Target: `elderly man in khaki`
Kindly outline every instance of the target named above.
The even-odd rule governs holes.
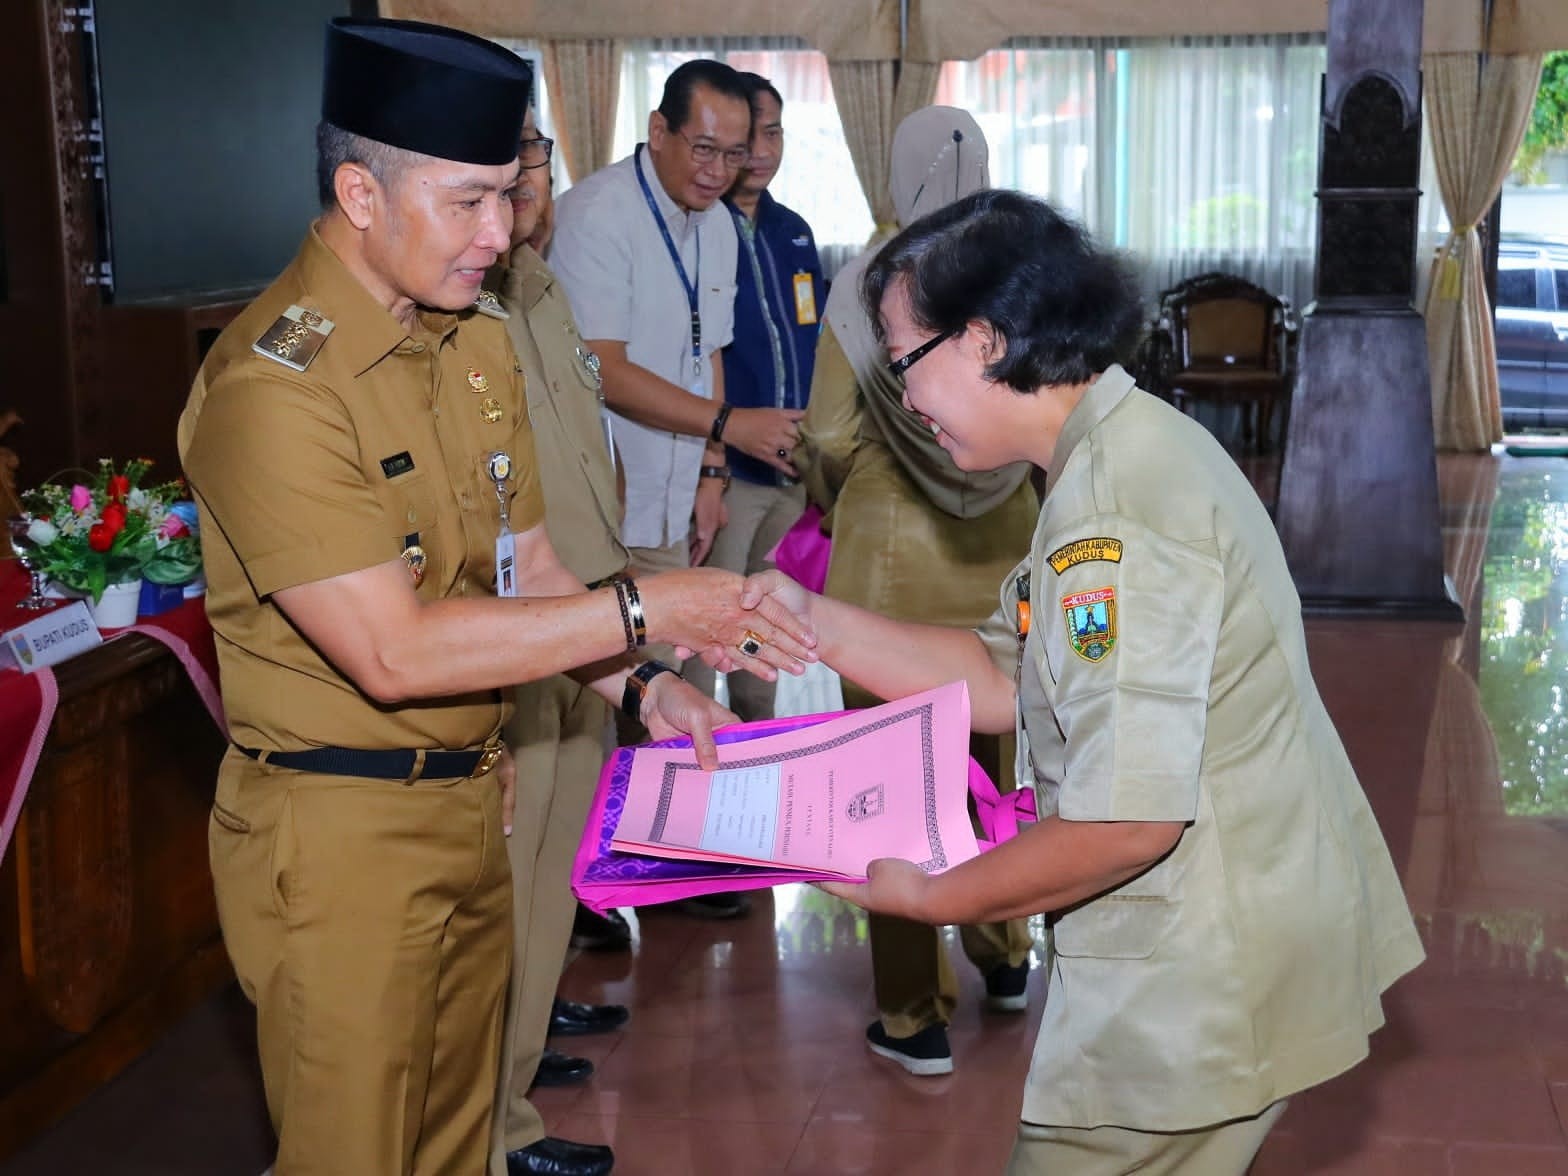
[[[824,662],[889,698],[958,678],[968,681],[976,730],[1016,727],[1042,819],[995,849],[936,876],[900,860],[873,862],[867,884],[824,883],[825,889],[874,910],[941,925],[1056,912],[1047,996],[1009,1172],[1014,1176],[1242,1175],[1290,1095],[1357,1064],[1383,1019],[1380,993],[1422,960],[1422,949],[1381,834],[1311,677],[1298,598],[1269,516],[1245,477],[1206,429],[1143,391],[1113,360],[1141,320],[1137,283],[1125,265],[1043,201],[993,189],[964,198],[906,228],[870,263],[862,290],[904,384],[904,406],[923,418],[961,469],[992,469],[1024,459],[1048,474],[1029,560],[1006,579],[997,613],[977,631],[894,622],[806,591],[770,572],[750,584],[811,618]]]
[[[518,1176],[535,1171],[558,1176],[594,1176],[612,1170],[612,1149],[547,1137],[541,1115],[527,1097],[544,1050],[554,997],[568,946],[576,904],[570,888],[570,868],[604,759],[610,710],[600,698],[568,676],[559,675],[516,688],[516,710],[504,733],[518,765],[517,819],[508,846],[513,878],[513,967],[504,1026],[490,1167],[491,1176]],[[619,537],[620,510],[613,462],[602,418],[597,358],[584,346],[563,291],[531,241],[546,244],[535,232],[551,201],[548,171],[552,142],[539,134],[532,108],[524,121],[520,155],[522,170],[513,201],[513,252],[498,277],[507,330],[522,369],[544,498],[546,531],[563,563],[584,583],[596,583],[626,570],[630,559]]]
[[[502,1008],[511,950],[510,763],[498,734],[511,709],[501,690],[579,665],[578,680],[667,732],[690,731],[701,757],[716,763],[709,726],[726,715],[676,677],[630,655],[649,639],[716,652],[743,643],[788,668],[799,642],[766,615],[740,610],[738,577],[695,570],[643,582],[633,623],[627,587],[590,592],[557,559],[546,533],[521,372],[493,305],[477,299],[483,274],[508,247],[519,134],[532,83],[527,64],[493,43],[435,25],[340,18],[329,25],[318,164],[323,210],[292,264],[220,337],[202,366],[180,424],[180,452],[202,515],[208,595],[233,746],[221,765],[209,838],[221,927],[243,989],[256,1002],[262,1074],[278,1140],[277,1175],[482,1173],[488,1156]]]

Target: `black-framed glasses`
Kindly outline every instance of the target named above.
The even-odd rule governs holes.
[[[724,166],[729,170],[737,171],[744,167],[751,155],[749,145],[733,147],[721,150],[715,144],[693,141],[683,132],[677,129],[672,132],[687,142],[692,160],[699,165],[707,165],[722,156]]]
[[[549,164],[553,154],[554,140],[548,137],[537,136],[532,138],[521,139],[519,146],[519,155],[522,167],[526,169],[535,169]]]
[[[889,371],[893,376],[902,378],[912,366],[942,343],[960,333],[960,328],[954,328],[939,334],[898,359],[890,361],[887,365]]]

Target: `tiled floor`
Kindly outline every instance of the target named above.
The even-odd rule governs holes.
[[[1393,989],[1368,1062],[1295,1100],[1253,1169],[1258,1176],[1323,1173],[1417,1176],[1530,1176],[1568,1173],[1568,726],[1568,460],[1444,459],[1445,526],[1451,572],[1471,619],[1464,630],[1427,624],[1312,622],[1314,668],[1388,837],[1428,949],[1429,962]],[[983,1014],[978,977],[960,966],[965,992],[952,1034],[958,1070],[950,1077],[918,1080],[866,1054],[860,1035],[872,1012],[864,919],[816,890],[792,886],[773,891],[744,922],[709,925],[652,913],[639,920],[632,954],[577,958],[562,983],[569,997],[631,1004],[634,1018],[625,1032],[580,1043],[600,1068],[589,1085],[540,1094],[549,1129],[570,1138],[614,1143],[620,1174],[884,1173],[984,1175],[1002,1168],[1044,990],[1036,972],[1028,1015]],[[268,1141],[244,1002],[231,993],[204,1006],[153,1052],[9,1164],[0,1164],[0,1176],[74,1173],[255,1176],[267,1163]]]

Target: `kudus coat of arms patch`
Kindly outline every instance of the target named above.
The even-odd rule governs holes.
[[[1114,647],[1116,639],[1116,611],[1115,588],[1103,587],[1062,597],[1061,601],[1069,642],[1076,654],[1087,661],[1096,662],[1106,657]]]

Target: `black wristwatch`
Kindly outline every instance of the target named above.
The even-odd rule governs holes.
[[[621,702],[622,713],[631,721],[640,721],[642,703],[652,679],[662,673],[680,674],[674,668],[657,660],[650,660],[635,668],[627,677]]]
[[[721,479],[723,489],[727,489],[731,480],[731,468],[727,465],[702,465],[699,472],[699,479]]]

